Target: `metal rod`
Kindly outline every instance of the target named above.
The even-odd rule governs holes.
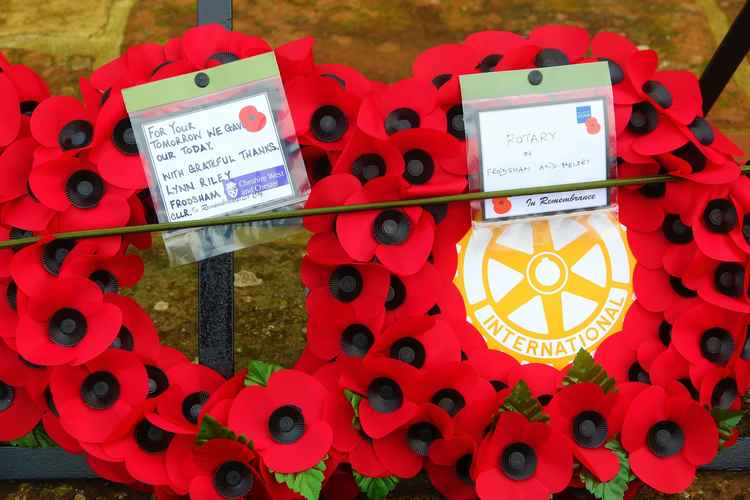
[[[742,8],[707,65],[700,79],[700,86],[703,99],[703,107],[704,115],[708,113],[715,103],[739,66],[750,50],[750,1],[746,1]]]
[[[246,223],[311,216],[347,213],[362,211],[404,207],[437,205],[455,202],[482,200],[486,199],[596,189],[677,181],[685,179],[669,175],[614,179],[519,189],[464,193],[455,195],[421,198],[412,198],[363,204],[344,205],[268,212],[220,217],[200,220],[107,228],[59,233],[51,235],[37,236],[0,241],[0,249],[16,247],[35,243],[41,240],[64,239],[75,239],[183,229]],[[739,167],[742,174],[750,173],[750,165]]]
[[[234,372],[234,253],[227,253],[198,262],[198,318],[198,355],[200,363],[213,369],[225,377],[231,376]],[[231,30],[233,17],[232,0],[197,0],[197,21],[198,25],[218,23]]]

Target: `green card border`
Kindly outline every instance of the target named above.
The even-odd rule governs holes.
[[[135,113],[159,106],[205,96],[248,83],[273,77],[279,76],[279,70],[275,55],[272,51],[260,55],[240,60],[214,67],[125,89],[122,92],[128,112]],[[199,87],[194,80],[198,73],[205,73],[209,78],[209,83],[204,87]]]
[[[517,96],[546,94],[611,85],[608,62],[593,62],[588,63],[541,68],[462,75],[460,81],[462,97],[464,102],[469,101]],[[530,84],[528,75],[532,71],[539,71],[542,75],[542,81],[537,85]]]

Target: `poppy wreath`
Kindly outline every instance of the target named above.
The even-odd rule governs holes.
[[[697,79],[687,71],[659,71],[657,55],[614,33],[589,34],[576,26],[543,26],[524,36],[502,31],[475,32],[462,42],[429,48],[415,59],[411,77],[391,85],[369,80],[351,67],[314,63],[312,38],[304,38],[274,49],[313,188],[307,208],[463,193],[467,189],[465,139],[458,77],[462,74],[607,61],[615,103],[619,172],[622,177],[670,173],[681,181],[624,187],[619,193],[620,215],[638,263],[633,276],[637,300],[628,311],[622,332],[603,341],[593,357],[584,350],[562,371],[540,364],[521,365],[505,353],[488,349],[481,335],[467,322],[463,301],[452,281],[456,271],[456,244],[470,227],[469,205],[461,203],[306,217],[303,225],[312,233],[300,272],[306,294],[308,344],[293,369],[256,361],[228,380],[161,343],[151,318],[137,302],[119,293],[141,280],[144,263],[128,249],[150,247],[149,234],[58,241],[50,233],[154,222],[154,213],[121,89],[222,64],[273,50],[264,40],[211,25],[191,29],[169,43],[137,45],[79,82],[82,99],[51,95],[43,80],[25,66],[0,59],[0,238],[41,237],[39,243],[0,253],[0,440],[21,445],[54,443],[72,453],[84,454],[97,475],[167,499],[261,499],[386,497],[399,481],[425,472],[435,488],[448,499],[546,498],[567,490],[587,490],[597,498],[631,498],[642,484],[670,494],[689,487],[698,468],[736,440],[750,378],[749,314],[750,186],[735,160],[742,152],[705,119]]]

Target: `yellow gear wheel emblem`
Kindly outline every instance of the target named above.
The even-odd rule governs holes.
[[[589,214],[471,229],[459,244],[458,272],[455,281],[465,300],[468,318],[484,336],[491,348],[500,349],[525,362],[542,362],[561,368],[569,363],[580,348],[592,351],[609,335],[620,330],[624,315],[632,300],[632,271],[634,260],[627,246],[625,234],[614,215],[598,212]]]

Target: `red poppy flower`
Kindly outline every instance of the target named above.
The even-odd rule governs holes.
[[[166,465],[167,450],[176,435],[170,432],[153,425],[145,418],[136,419],[128,427],[128,433],[120,439],[103,443],[102,447],[105,452],[119,461],[124,461],[127,472],[134,478],[146,484],[154,486],[168,486],[170,481]]]
[[[307,326],[307,346],[313,355],[324,361],[329,361],[341,355],[358,358],[366,355],[381,336],[381,332],[384,319],[384,308],[380,308],[381,314],[374,314],[367,318],[358,318],[354,307],[347,303],[333,302],[323,295],[318,294],[308,299],[307,304],[309,316]]]
[[[428,315],[442,319],[450,323],[454,330],[463,328],[466,323],[466,310],[462,295],[458,289],[453,285],[452,281],[442,281],[442,285],[438,289],[433,307],[428,310]]]
[[[263,479],[257,470],[258,462],[256,454],[247,446],[239,442],[226,439],[213,439],[198,448],[195,454],[196,474],[190,483],[190,494],[191,498],[210,500],[221,500],[227,498],[242,498],[258,500],[271,498],[265,486]]]
[[[389,326],[412,316],[423,315],[433,311],[436,304],[434,293],[442,284],[435,267],[427,262],[420,270],[413,274],[406,276],[391,274],[386,298],[384,299],[386,314],[385,326]]]
[[[466,321],[460,324],[453,324],[454,331],[462,349],[462,360],[469,360],[476,356],[480,356],[488,351],[487,343],[483,336],[474,325]]]
[[[142,360],[154,359],[158,357],[161,348],[158,333],[148,313],[135,301],[131,298],[115,294],[108,294],[104,296],[106,302],[116,305],[122,312],[122,324],[116,338],[111,345],[112,348],[135,352]]]
[[[391,474],[403,478],[412,478],[421,471],[433,442],[443,438],[450,438],[453,433],[453,423],[450,417],[446,412],[432,404],[423,404],[418,409],[416,414],[401,427],[380,439],[374,441],[375,453]]]
[[[339,152],[335,151],[327,151],[319,147],[308,145],[302,145],[301,150],[307,173],[308,178],[313,187],[321,180],[328,176],[332,173],[333,164]]]
[[[45,431],[58,446],[69,453],[77,454],[83,451],[79,441],[66,431],[61,424],[59,413],[58,413],[51,394],[51,391],[48,386],[43,393],[44,402],[37,400],[37,405],[45,409],[42,415],[42,424]]]
[[[427,316],[416,316],[395,323],[385,329],[368,353],[368,357],[388,357],[427,371],[449,363],[459,363],[461,358],[461,348],[449,324],[445,321]]]
[[[690,364],[674,347],[666,350],[655,358],[649,368],[649,373],[652,384],[661,386],[670,393],[683,392],[683,388],[691,398],[697,401],[699,398],[699,391],[693,381],[690,371]]]
[[[21,114],[21,126],[18,137],[28,135],[28,121],[36,108],[41,101],[49,97],[49,90],[43,79],[29,67],[22,64],[11,64],[0,56],[0,70],[11,82],[15,88],[19,103],[19,107]]]
[[[573,463],[571,451],[564,437],[550,426],[540,423],[531,423],[522,415],[512,412],[502,412],[493,433],[481,443],[475,461],[476,490],[480,499],[508,498],[548,499],[552,493],[563,491],[572,477]]]
[[[370,264],[346,264],[335,266],[326,266],[317,264],[308,257],[304,257],[302,261],[300,272],[302,282],[310,291],[306,302],[311,303],[316,307],[325,308],[326,303],[333,304],[340,303],[352,305],[356,318],[367,319],[375,317],[381,314],[383,305],[386,301],[388,289],[388,273],[382,266]],[[312,310],[308,305],[308,311]]]
[[[78,152],[89,148],[93,145],[95,116],[90,111],[85,109],[81,103],[73,97],[63,96],[52,96],[41,102],[32,115],[30,122],[31,132],[34,138],[43,148],[36,153],[37,162],[41,163],[58,158],[67,152]]]
[[[118,350],[110,350],[82,366],[58,366],[52,373],[50,387],[55,406],[60,416],[60,422],[64,430],[80,441],[91,443],[103,443],[112,439],[121,437],[126,427],[132,423],[132,418],[138,414],[140,406],[145,402],[148,388],[146,371],[143,365],[134,354]]]
[[[442,495],[451,500],[474,500],[476,496],[471,471],[476,450],[476,444],[473,439],[465,435],[460,435],[447,439],[439,439],[432,443],[429,450],[429,460],[425,464],[425,468],[431,483]]]
[[[599,346],[595,353],[595,361],[602,366],[609,375],[616,380],[618,384],[623,384],[629,382],[639,382],[647,384],[651,383],[649,374],[645,369],[638,361],[638,353],[626,335],[612,335],[604,340]]]
[[[84,279],[71,277],[54,281],[43,295],[34,296],[29,299],[27,309],[19,316],[17,343],[19,353],[26,359],[36,364],[55,366],[70,363],[76,365],[86,363],[104,352],[115,339],[122,324],[122,313],[117,306],[104,302],[101,290],[93,283]]]
[[[295,78],[286,85],[287,96],[294,121],[295,128],[301,143],[313,145],[326,150],[342,150],[352,135],[359,105],[359,99],[340,86],[337,81],[329,78],[315,76]]]
[[[117,188],[104,181],[96,168],[91,165],[74,158],[65,158],[34,167],[30,177],[31,187],[42,204],[60,212],[57,216],[56,225],[58,230],[63,231],[122,226],[128,222],[130,215],[130,207],[126,198],[132,195],[132,191]]]
[[[637,360],[642,367],[648,370],[656,357],[672,345],[672,324],[665,317],[663,313],[647,311],[636,299],[630,306],[624,320],[622,334],[627,340],[631,349],[637,351]]]
[[[297,39],[279,46],[274,50],[283,81],[290,81],[294,78],[300,76],[306,76],[312,74],[315,69],[313,50],[315,39],[310,36]]]
[[[616,403],[617,395],[614,391],[606,395],[600,386],[590,383],[572,384],[561,389],[546,409],[551,418],[550,424],[569,438],[571,448],[575,457],[602,482],[608,482],[616,476],[620,468],[619,459],[615,453],[604,447],[607,441],[615,436],[620,431],[613,424],[609,417]]]
[[[313,188],[305,205],[305,208],[331,207],[344,204],[349,197],[361,190],[361,184],[354,176],[341,173],[337,173],[326,177],[318,181]],[[303,217],[303,223],[305,228],[314,233],[321,233],[335,230],[336,214]]]
[[[447,134],[427,129],[410,129],[394,134],[388,141],[396,146],[403,158],[403,167],[400,173],[407,183],[405,191],[410,197],[433,196],[444,194],[456,194],[464,191],[467,185],[466,157],[464,148],[458,140]]]
[[[363,431],[373,439],[380,439],[410,421],[418,413],[418,404],[426,402],[426,396],[420,382],[421,378],[420,372],[415,368],[402,362],[386,358],[374,358],[357,364],[351,369],[344,370],[341,377],[340,385],[363,396],[359,406],[359,414]]]
[[[143,260],[138,256],[133,254],[129,255],[102,256],[78,253],[71,255],[64,260],[60,273],[61,278],[72,276],[87,278],[97,284],[104,293],[116,293],[125,288],[131,288],[141,279],[144,269]]]
[[[13,386],[25,388],[37,402],[41,407],[45,406],[42,403],[43,394],[48,385],[51,369],[47,367],[33,364],[22,357],[9,346],[3,342],[0,342],[0,362],[2,377],[4,382]]]
[[[673,343],[676,349],[691,363],[699,366],[709,364],[725,366],[739,357],[739,340],[745,327],[742,315],[730,312],[705,303],[699,303],[676,318],[672,332]]]
[[[690,183],[676,182],[669,183],[657,183],[647,184],[637,188],[620,190],[618,194],[621,222],[631,229],[642,232],[650,232],[655,231],[663,227],[665,218],[668,213],[675,214],[684,214],[685,218],[683,222],[687,225],[691,225],[687,210],[694,194]]]
[[[491,349],[484,349],[469,354],[468,362],[477,372],[482,377],[489,381],[496,392],[512,387],[512,380],[520,365],[516,359],[504,352]]]
[[[711,415],[697,403],[684,396],[670,396],[662,387],[654,386],[644,391],[634,399],[622,427],[621,439],[623,446],[629,453],[629,459],[632,471],[645,483],[665,493],[675,493],[685,489],[693,482],[696,467],[710,462],[715,455],[718,448],[718,435],[716,426]]]
[[[43,413],[43,409],[35,401],[35,397],[39,390],[38,386],[30,382],[27,378],[30,374],[30,368],[24,366],[17,355],[0,343],[0,441],[10,441],[22,437],[32,430],[38,423]]]
[[[247,369],[243,369],[232,377],[225,381],[216,389],[211,394],[208,400],[203,404],[199,418],[199,423],[204,416],[208,414],[223,423],[227,423],[231,405],[239,392],[245,387],[244,382],[247,373]]]
[[[109,481],[115,482],[121,484],[131,485],[137,481],[128,473],[124,463],[120,462],[107,461],[87,453],[86,458],[88,464],[91,469],[97,476]]]
[[[372,81],[366,78],[362,73],[355,69],[345,65],[339,64],[317,64],[315,67],[315,73],[319,76],[330,78],[337,82],[340,86],[361,99],[365,97],[373,91],[383,86],[380,82]]]
[[[155,413],[150,413],[145,416],[151,423],[162,429],[178,434],[196,434],[199,429],[198,425],[202,407],[208,400],[212,392],[222,385],[224,378],[212,369],[205,366],[191,363],[181,363],[170,368],[166,373],[169,380],[169,387],[158,400]]]
[[[629,246],[639,264],[649,269],[655,270],[664,267],[667,261],[682,258],[695,252],[697,248],[694,243],[693,232],[690,226],[685,223],[679,214],[666,213],[661,228],[650,232],[640,232],[630,228],[627,233]]]
[[[323,420],[323,405],[325,400],[326,390],[319,382],[309,375],[293,370],[279,370],[270,377],[267,387],[254,386],[244,389],[236,398],[229,415],[229,425],[235,432],[246,435],[254,444],[264,461],[271,470],[283,473],[299,472],[310,468],[317,464],[329,450],[332,442],[332,432],[328,423]]]
[[[160,345],[157,355],[153,357],[144,357],[143,361],[147,372],[148,380],[148,395],[149,403],[153,404],[152,409],[157,404],[159,399],[167,390],[170,386],[170,382],[168,374],[171,368],[190,362],[182,352],[176,349],[164,345]]]
[[[638,51],[636,45],[626,37],[615,33],[607,32],[599,32],[591,39],[591,51],[593,56],[599,60],[608,62],[614,100],[615,104],[632,104],[640,100],[639,94],[635,90],[625,73],[629,58]]]
[[[354,175],[363,185],[374,178],[385,176],[397,176],[402,174],[404,162],[401,152],[395,147],[393,142],[375,138],[359,130],[355,129],[350,139],[333,167],[333,173]]]
[[[95,128],[95,137],[94,141],[97,145],[92,152],[91,159],[97,166],[100,174],[106,182],[121,188],[133,190],[143,189],[147,187],[147,182],[144,168],[139,155],[134,132],[124,102],[121,91],[117,90],[112,92],[102,107],[98,115]]]
[[[16,350],[16,334],[18,318],[17,308],[18,304],[18,288],[13,280],[4,279],[0,279],[0,336],[10,349]]]
[[[353,476],[351,467],[347,464],[342,464],[337,466],[329,476],[325,479],[321,493],[321,498],[329,498],[332,500],[356,500],[362,493]],[[331,463],[327,463],[328,468],[332,467]]]
[[[357,126],[366,133],[380,139],[384,139],[391,135],[403,130],[414,128],[423,128],[446,131],[446,115],[439,106],[439,97],[437,89],[429,82],[412,78],[393,83],[368,95],[362,102],[357,119]]]
[[[182,49],[184,57],[189,61],[194,68],[199,69],[216,66],[271,51],[271,47],[266,42],[260,38],[237,32],[230,31],[218,24],[209,24],[188,29],[182,36]]]
[[[476,54],[475,65],[474,69],[480,72],[489,72],[494,70],[506,54],[519,46],[529,44],[526,38],[515,33],[504,31],[483,31],[471,34],[464,40],[464,44],[471,48]]]
[[[0,75],[0,113],[4,117],[2,125],[0,125],[0,149],[12,143],[18,136],[21,130],[22,122],[21,102],[19,98],[18,92],[8,75],[3,71]]]
[[[563,373],[551,366],[539,363],[528,363],[530,364],[520,365],[509,375],[510,388],[514,387],[521,379],[525,382],[534,396],[538,399],[542,406],[546,406],[552,401],[555,394],[562,381]]]
[[[442,409],[454,419],[456,428],[468,433],[486,425],[486,420],[476,422],[473,413],[467,409],[474,407],[478,407],[496,397],[496,391],[489,381],[479,376],[475,369],[467,362],[447,364],[430,372],[425,381],[429,401]]]
[[[434,220],[430,214],[419,207],[406,207],[372,211],[367,211],[341,214],[336,220],[336,233],[343,248],[353,259],[367,263],[375,257],[389,270],[400,275],[414,274],[426,263],[434,241]],[[405,181],[391,177],[382,177],[368,182],[360,192],[349,197],[345,204],[356,204],[399,199],[401,189]]]
[[[566,25],[555,25],[551,24],[535,28],[529,34],[528,39],[530,43],[538,46],[542,49],[535,57],[535,66],[540,67],[554,66],[577,63],[582,59],[588,50],[589,36],[585,29]]]
[[[694,306],[697,302],[698,292],[692,287],[692,283],[688,280],[683,279],[683,273],[671,273],[664,269],[650,270],[637,263],[633,277],[634,287],[639,293],[638,300],[645,309],[654,312],[664,312],[668,315],[678,314]]]
[[[702,300],[722,308],[738,312],[750,312],[750,302],[744,291],[748,290],[748,281],[750,277],[745,265],[735,262],[722,262],[707,258],[700,253],[696,253],[686,270],[683,280],[685,285],[695,290]]]

